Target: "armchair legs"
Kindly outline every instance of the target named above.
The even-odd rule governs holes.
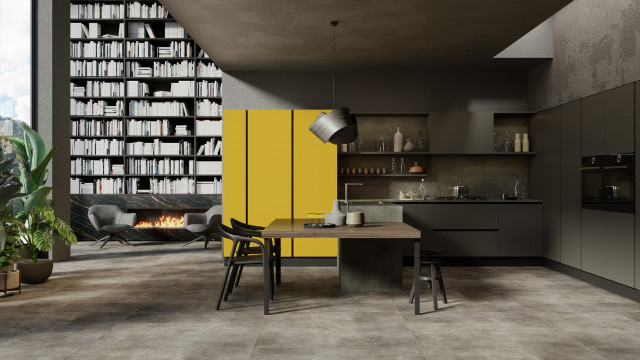
[[[100,242],[104,242],[103,243],[100,247],[101,250],[112,238],[113,238],[114,234],[110,234],[100,239],[89,245],[92,246]],[[125,239],[118,239],[116,238],[117,241],[124,245],[125,245],[136,246],[132,244]]]
[[[183,245],[183,247],[184,247],[199,240],[204,239],[204,244],[205,249],[207,249],[209,242],[217,239],[206,234],[200,236],[195,239],[190,241]]]

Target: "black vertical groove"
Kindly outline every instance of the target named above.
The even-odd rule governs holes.
[[[248,110],[245,110],[245,219],[246,223],[250,223],[248,216],[248,201],[249,193],[248,189],[249,189],[248,183],[249,179],[249,158],[248,154],[249,148],[248,139],[249,141],[249,135]]]
[[[294,161],[294,111],[292,108],[291,113],[291,219],[294,219]],[[295,257],[294,254],[294,237],[291,240],[291,258]]]

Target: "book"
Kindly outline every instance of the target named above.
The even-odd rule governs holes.
[[[201,145],[197,153],[197,155],[203,155],[205,150],[205,145],[203,145],[205,144]]]
[[[144,26],[149,37],[151,38],[155,38],[155,35],[150,25],[145,23]]]
[[[98,23],[89,23],[89,38],[100,38],[101,34],[101,25]]]

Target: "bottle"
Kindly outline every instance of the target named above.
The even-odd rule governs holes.
[[[530,150],[529,145],[530,147],[528,136],[528,134],[526,133],[523,134],[522,145],[522,151],[525,152],[529,152]]]
[[[400,174],[405,174],[406,170],[405,167],[404,158],[401,158],[400,170]]]
[[[378,140],[377,145],[378,143],[378,151],[381,152],[386,152],[385,141],[384,137],[382,137]]]
[[[493,151],[496,152],[497,152],[497,134],[495,131],[493,134]]]
[[[424,152],[425,150],[424,138],[423,138],[422,134],[422,130],[419,131],[418,144],[418,151],[420,152]]]
[[[424,200],[426,197],[426,187],[424,182],[424,178],[421,179],[421,184],[419,185],[418,192],[420,199]]]
[[[505,134],[505,140],[503,146],[503,148],[505,152],[509,152],[513,151],[513,143],[510,138],[510,134],[509,131],[506,131]]]
[[[400,131],[400,127],[397,127],[397,131],[394,136],[394,152],[401,152],[403,151],[404,139],[403,135]]]
[[[365,150],[365,145],[364,138],[362,137],[360,137],[357,146],[357,151],[360,152],[364,152]]]
[[[396,164],[395,158],[390,159],[392,160],[391,165],[391,174],[395,174],[397,173]]]
[[[522,146],[519,132],[515,134],[514,147],[514,152],[521,152],[522,150]]]
[[[516,198],[517,200],[519,197],[519,181],[515,181],[514,191],[514,195]]]

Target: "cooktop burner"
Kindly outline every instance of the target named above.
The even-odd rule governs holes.
[[[484,197],[472,197],[468,196],[462,197],[461,198],[457,197],[446,196],[444,197],[435,197],[435,200],[486,200],[486,198]]]

